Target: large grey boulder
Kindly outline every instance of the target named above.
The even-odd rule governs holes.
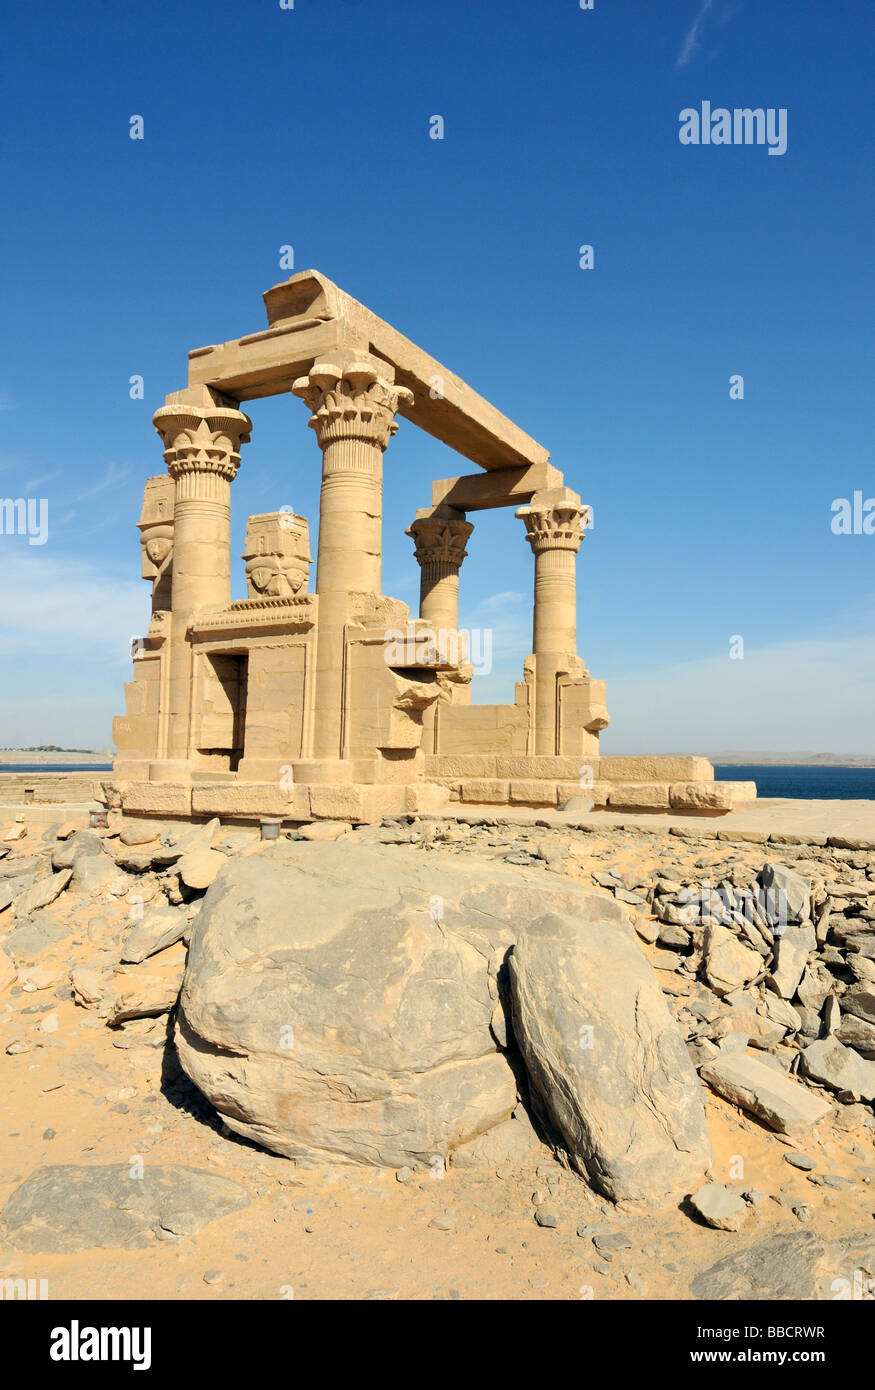
[[[107,842],[94,831],[82,829],[77,831],[66,840],[57,845],[51,854],[51,865],[56,873],[72,869],[72,875],[69,880],[70,891],[85,895],[98,896],[104,893],[117,874],[116,864],[107,852]]]
[[[683,1042],[656,979],[620,906],[599,896],[600,911],[583,923],[569,913],[559,914],[544,897],[537,917],[524,926],[508,962],[512,998],[514,1031],[531,1080],[552,1121],[565,1140],[574,1163],[607,1197],[659,1204],[682,1197],[698,1184],[712,1159],[701,1088]]]
[[[101,897],[118,878],[118,869],[113,859],[106,852],[94,853],[88,852],[75,855],[72,864],[72,876],[69,886],[70,892],[93,898]]]
[[[283,842],[255,856],[229,862],[208,891],[194,926],[177,1021],[177,1048],[184,1069],[235,1131],[277,1152],[299,1159],[349,1161],[395,1167],[448,1159],[452,1150],[509,1118],[518,1098],[513,1073],[489,1029],[497,997],[496,977],[501,950],[490,975],[490,934],[502,934],[487,913],[463,909],[459,899],[483,879],[456,864],[443,871],[436,858],[402,857],[390,848],[328,843]],[[508,945],[513,913],[507,910]]]
[[[506,865],[474,863],[437,850],[429,853],[347,839],[336,843],[283,842],[227,864],[208,890],[195,922],[177,1016],[176,1044],[183,1067],[235,1132],[300,1161],[350,1161],[398,1168],[454,1161],[491,1161],[475,1140],[509,1121],[520,1094],[505,1045],[516,1051],[502,1024],[508,1001],[506,958],[527,925],[550,909],[572,940],[590,941],[585,974],[575,981],[585,1022],[600,1016],[614,1052],[610,1081],[618,1114],[631,1107],[625,1123],[641,1136],[634,1161],[653,1165],[638,1185],[666,1200],[669,1174],[683,1188],[682,1167],[699,1179],[709,1157],[700,1095],[679,1034],[620,905],[573,883],[545,890],[543,874]],[[545,961],[544,1010],[556,1007],[551,964]],[[610,1171],[611,1158],[595,1144],[593,1166],[601,1175]],[[523,1127],[512,1135],[531,1147]],[[626,1192],[623,1182],[608,1180],[612,1190]],[[594,1130],[600,1141],[603,1125],[598,1112]],[[676,1121],[687,1114],[687,1131]]]
[[[850,1013],[863,1020],[875,1026],[875,987],[870,983],[861,983],[851,988],[842,996],[841,1005],[843,1013]]]

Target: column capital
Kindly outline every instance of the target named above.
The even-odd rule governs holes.
[[[314,364],[308,375],[294,381],[292,392],[304,400],[312,412],[308,425],[315,430],[320,449],[342,440],[353,439],[376,445],[383,451],[398,427],[394,417],[401,403],[413,403],[413,393],[405,387],[398,386],[385,375],[369,362],[354,361],[343,367],[323,362]]]
[[[526,529],[526,538],[535,556],[551,550],[562,550],[577,553],[584,535],[584,527],[591,519],[591,508],[567,489],[562,489],[569,495],[553,499],[548,495],[541,499],[535,496],[531,503],[518,509],[514,514],[524,522]]]
[[[252,423],[246,414],[234,408],[219,405],[201,406],[185,403],[174,403],[159,408],[153,417],[153,423],[165,446],[164,457],[171,477],[177,479],[184,474],[199,473],[212,474],[232,482],[240,465],[240,446],[249,440]]]
[[[465,546],[475,527],[462,517],[452,518],[433,516],[418,516],[405,531],[415,542],[415,557],[421,566],[428,564],[439,563],[453,567],[458,570],[467,554]]]

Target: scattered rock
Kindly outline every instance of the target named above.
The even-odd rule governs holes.
[[[126,937],[121,950],[121,960],[126,963],[137,964],[183,939],[188,929],[188,918],[178,909],[163,903],[145,914],[143,918],[133,924]],[[222,857],[223,864],[228,862]]]
[[[801,1052],[799,1067],[804,1074],[836,1091],[847,1091],[867,1101],[875,1100],[875,1062],[865,1060],[857,1053],[832,1037],[813,1042]]]
[[[632,1249],[632,1241],[622,1233],[616,1232],[604,1232],[596,1233],[593,1237],[593,1243],[601,1255],[608,1258],[627,1249]]]
[[[785,1234],[773,1234],[769,1238],[727,1256],[696,1276],[689,1287],[694,1298],[702,1300],[813,1300],[817,1290],[815,1273],[818,1262],[825,1254],[825,1247],[812,1232]]]
[[[299,834],[301,839],[309,841],[328,842],[337,840],[348,833],[350,828],[347,823],[335,821],[319,821],[300,827]]]
[[[802,1135],[829,1113],[831,1106],[794,1081],[747,1054],[732,1054],[706,1063],[700,1070],[701,1077],[727,1100],[749,1111],[777,1131],[792,1137]]]
[[[0,913],[11,906],[15,899],[19,897],[33,884],[35,876],[33,872],[19,874],[15,878],[10,877],[0,881]]]
[[[0,993],[16,982],[17,976],[17,972],[15,966],[7,953],[4,949],[0,948]]]
[[[537,1208],[534,1219],[537,1225],[541,1227],[553,1229],[558,1228],[559,1222],[558,1217],[554,1212],[547,1210],[542,1206]]]
[[[766,895],[767,911],[772,925],[780,925],[782,918],[786,922],[800,922],[809,917],[812,884],[810,880],[784,865],[768,862],[761,869],[760,880]]]
[[[805,1154],[791,1152],[783,1154],[785,1162],[798,1169],[804,1171],[812,1171],[816,1166],[815,1161]]]
[[[709,1225],[717,1229],[729,1231],[737,1231],[748,1217],[750,1208],[741,1197],[730,1189],[718,1183],[707,1183],[690,1196],[690,1203],[701,1218]]]
[[[157,823],[144,820],[127,822],[122,828],[119,835],[119,839],[122,845],[129,846],[137,846],[151,844],[158,840],[162,827]]]
[[[775,940],[773,968],[768,978],[769,984],[781,998],[788,1000],[793,998],[805,972],[811,952],[815,950],[817,944],[815,931],[811,923],[791,924]]]
[[[236,1182],[181,1165],[146,1165],[140,1177],[127,1164],[110,1166],[64,1165],[39,1167],[10,1195],[0,1215],[5,1241],[15,1249],[32,1254],[68,1254],[95,1248],[116,1249],[138,1249],[148,1246],[162,1233],[194,1235],[212,1221],[249,1205],[248,1192]]]
[[[110,976],[110,972],[84,966],[76,966],[71,973],[71,984],[73,996],[76,1003],[86,1007],[96,1005],[101,998]]]
[[[194,890],[203,890],[209,887],[216,877],[219,871],[228,864],[227,856],[211,849],[195,849],[183,855],[177,862],[177,867],[180,877],[186,886]]]
[[[706,977],[711,987],[718,996],[726,994],[752,981],[761,973],[762,959],[759,953],[741,944],[733,933],[723,926],[709,925],[705,931],[703,964]]]
[[[69,883],[73,875],[73,869],[66,869],[36,881],[22,892],[14,901],[13,908],[16,918],[24,918],[34,911],[45,907],[54,902]]]
[[[180,959],[168,970],[145,971],[135,967],[120,967],[109,980],[100,1000],[100,1013],[110,1027],[128,1020],[158,1016],[169,1012],[177,1003],[185,963]]]
[[[456,1224],[456,1220],[454,1215],[450,1213],[444,1213],[436,1216],[429,1222],[429,1226],[434,1229],[445,1232],[449,1231],[455,1228]]]

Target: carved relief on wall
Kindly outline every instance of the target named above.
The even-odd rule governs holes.
[[[293,597],[308,592],[310,555],[308,520],[285,507],[279,511],[250,517],[247,525],[246,548],[242,557],[246,563],[247,594],[249,598],[266,597]]]
[[[170,589],[172,566],[174,523],[175,482],[167,474],[146,479],[141,516],[138,524],[142,549],[142,577],[153,582],[153,610],[171,607]]]

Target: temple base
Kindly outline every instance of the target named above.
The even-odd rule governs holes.
[[[711,764],[699,757],[603,757],[581,782],[577,759],[491,755],[429,756],[424,780],[414,783],[302,782],[283,788],[277,782],[191,781],[174,783],[116,779],[104,783],[108,805],[131,817],[204,818],[255,822],[264,817],[277,817],[290,825],[323,819],[373,824],[385,817],[441,810],[457,803],[464,806],[559,808],[578,797],[592,802],[595,809],[725,814],[756,799],[755,783],[715,781]]]

